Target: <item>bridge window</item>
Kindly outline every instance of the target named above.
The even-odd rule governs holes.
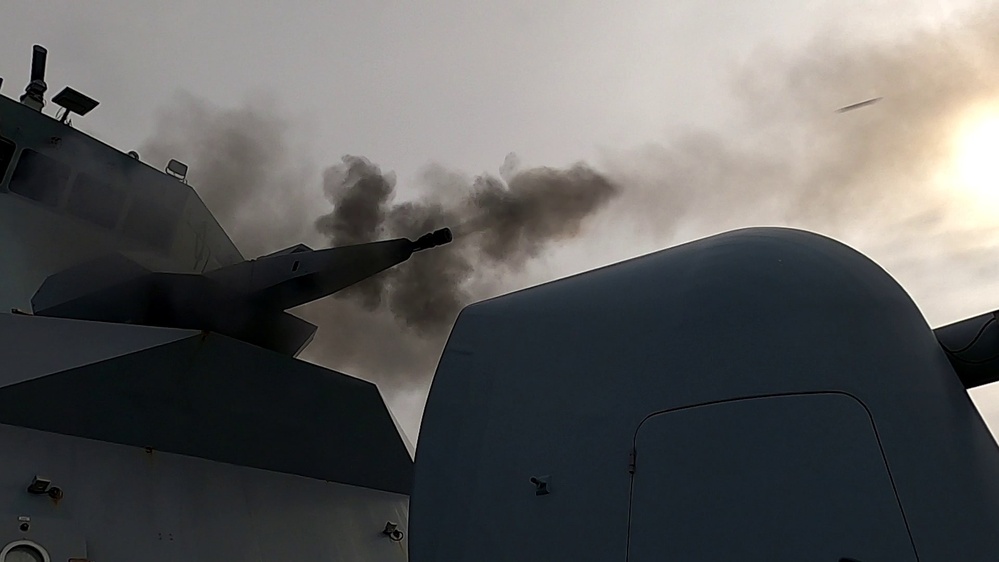
[[[34,200],[49,206],[56,207],[59,203],[66,186],[70,172],[69,166],[30,149],[24,149],[16,166],[10,181],[10,191]]]
[[[15,144],[7,139],[0,137],[0,181],[2,181],[11,162],[12,162],[15,149]]]
[[[67,209],[70,213],[110,229],[114,228],[125,202],[125,194],[104,181],[88,174],[80,173],[76,178],[69,196]]]

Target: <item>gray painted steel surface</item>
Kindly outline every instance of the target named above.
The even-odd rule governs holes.
[[[967,388],[971,388],[995,382],[999,379],[999,310],[981,315],[938,328],[934,331],[952,366]]]
[[[191,187],[81,132],[0,95],[0,142],[14,142],[15,148],[10,165],[0,169],[0,260],[9,274],[0,277],[0,305],[30,310],[30,297],[48,275],[117,251],[153,270],[177,272],[200,272],[243,261],[242,256],[199,197]],[[10,189],[17,165],[25,151],[33,151],[68,169],[66,177],[51,189],[56,196],[52,204],[42,203]],[[91,178],[124,201],[113,208],[115,220],[110,228],[90,220],[87,209],[76,204],[78,194],[89,194],[83,185]]]
[[[995,559],[999,545],[999,450],[924,318],[903,289],[875,263],[840,243],[802,231],[762,228],[727,233],[470,306],[461,313],[440,361],[423,418],[411,506],[411,549],[413,562],[465,560],[626,560],[630,544],[634,561],[655,558],[657,528],[672,519],[707,525],[674,546],[686,552],[734,553],[711,539],[740,545],[738,560],[800,560],[842,556],[864,560],[974,561]],[[802,515],[793,547],[772,553],[773,536],[765,532],[766,515],[738,502],[709,498],[718,516],[696,511],[697,502],[673,506],[669,494],[741,491],[740,482],[792,486],[786,497],[760,498],[778,521]],[[792,412],[706,407],[720,402],[807,393],[835,393],[857,402],[803,402]],[[794,508],[807,501],[830,502],[829,513],[855,517],[830,530],[821,507]],[[655,416],[700,405],[698,423],[671,423],[667,419],[692,420],[693,411],[675,418]],[[547,481],[549,494],[539,495],[531,477]],[[757,448],[740,441],[739,434],[761,440]],[[728,462],[730,471],[697,462]],[[662,560],[670,549],[664,539],[658,543]],[[878,467],[877,446],[883,454],[883,473]],[[884,516],[871,521],[866,508]],[[793,450],[781,449],[783,443],[799,443]]]
[[[111,442],[174,452],[220,461],[406,494],[411,487],[412,461],[376,385],[216,334],[0,313],[0,340],[17,345],[4,353],[5,374],[0,376],[0,422]],[[59,335],[63,348],[52,351],[53,340],[38,335]],[[97,350],[86,349],[91,342]]]
[[[76,557],[102,562],[129,561],[235,561],[310,560],[405,561],[408,536],[398,543],[381,533],[388,520],[407,530],[407,496],[166,453],[0,424],[0,492],[0,546],[27,537],[46,548],[54,562]],[[58,504],[47,496],[32,496],[24,488],[35,474],[44,475],[65,492]],[[22,533],[18,517],[30,517],[30,530]]]
[[[636,435],[636,449],[641,452],[631,492],[632,500],[628,553],[631,561],[686,560],[838,560],[845,558],[902,562],[916,559],[871,418],[861,403],[847,394],[819,393],[738,400],[677,410],[652,416],[644,421]]]
[[[408,493],[412,477],[411,452],[375,385],[292,358],[309,340],[316,327],[281,311],[335,291],[451,238],[446,229],[419,238],[316,251],[300,245],[248,263],[190,186],[31,108],[0,96],[0,311],[31,311],[36,315],[0,313],[0,556],[26,540],[45,548],[51,561],[81,559],[117,562],[136,560],[406,560],[407,538],[383,533],[389,521],[407,534]],[[50,479],[52,496],[30,493],[35,475]],[[33,104],[42,104],[40,77]]]

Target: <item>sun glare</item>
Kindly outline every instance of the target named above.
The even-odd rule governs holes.
[[[957,171],[962,182],[977,195],[999,200],[999,114],[994,114],[970,124],[959,138],[957,149]]]

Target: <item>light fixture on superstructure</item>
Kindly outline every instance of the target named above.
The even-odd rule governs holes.
[[[173,159],[171,159],[168,163],[164,171],[168,174],[176,178],[186,185],[186,178],[188,171],[188,166],[180,161]]]

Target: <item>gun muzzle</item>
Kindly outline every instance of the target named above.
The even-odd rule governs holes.
[[[414,252],[428,249],[449,243],[454,239],[449,228],[444,228],[424,235],[417,239],[413,244],[413,250]]]

